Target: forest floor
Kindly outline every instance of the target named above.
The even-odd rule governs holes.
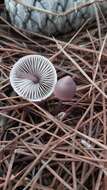
[[[2,14],[0,17],[0,189],[7,190],[77,190],[107,190],[107,105],[107,22],[107,18],[97,16],[96,21],[90,25],[87,21],[78,31],[54,38],[45,36],[41,34],[36,34],[18,29],[11,25]],[[48,99],[39,105],[23,99],[16,95],[11,86],[9,80],[9,73],[14,63],[21,57],[30,54],[40,54],[50,59],[54,65],[57,71],[58,79],[69,74],[73,78],[77,86],[76,94],[71,102],[61,102],[53,96]],[[0,10],[3,11],[5,5],[1,3],[0,6]]]

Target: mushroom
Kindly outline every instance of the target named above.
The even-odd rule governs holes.
[[[58,80],[58,81],[55,87],[54,92],[55,97],[62,101],[71,101],[74,96],[76,92],[76,85],[73,79],[69,76],[66,76],[62,78]]]
[[[39,102],[46,99],[47,98],[53,93],[55,86],[57,82],[57,76],[55,68],[49,60],[43,56],[37,55],[29,55],[21,58],[15,63],[10,73],[10,81],[11,85],[17,94],[25,99],[32,101]]]

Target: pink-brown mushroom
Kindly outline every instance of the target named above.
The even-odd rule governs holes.
[[[64,77],[59,80],[58,81],[55,87],[54,92],[55,97],[59,99],[59,100],[66,101],[71,101],[74,96],[76,92],[76,85],[73,79],[69,76],[66,76]]]

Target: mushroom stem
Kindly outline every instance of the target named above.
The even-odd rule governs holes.
[[[33,74],[32,74],[27,73],[23,75],[24,76],[20,78],[31,80],[34,84],[40,83],[38,82],[40,81],[39,77]]]

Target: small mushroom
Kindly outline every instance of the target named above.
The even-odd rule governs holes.
[[[56,71],[54,67],[50,61],[46,58],[42,56],[38,55],[29,55],[21,58],[15,63],[10,73],[10,81],[11,85],[17,94],[25,99],[27,99],[31,101],[39,102],[46,99],[47,98],[53,93],[55,86],[57,82],[57,76]]]
[[[55,87],[54,93],[55,97],[59,99],[59,100],[66,101],[71,101],[74,96],[76,92],[76,85],[73,79],[69,76],[66,76],[64,77],[59,80],[58,81]]]

